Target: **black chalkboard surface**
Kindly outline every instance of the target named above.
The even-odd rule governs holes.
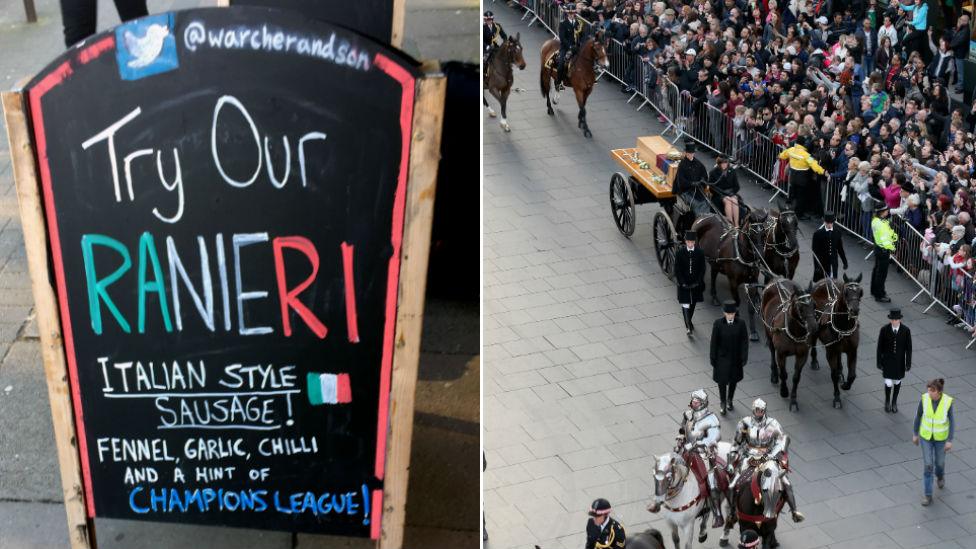
[[[358,0],[354,1],[342,0],[229,0],[232,5],[255,6],[294,10],[311,17],[341,25],[366,35],[382,43],[391,43],[391,36],[393,31],[395,4],[406,0]]]
[[[399,53],[345,29],[283,11],[238,7],[165,13],[134,21],[88,40],[40,72],[27,89],[66,352],[89,516],[200,523],[377,537],[379,531],[401,239],[417,66]]]

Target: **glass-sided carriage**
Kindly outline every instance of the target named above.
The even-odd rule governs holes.
[[[609,190],[611,211],[618,230],[628,238],[634,234],[636,227],[636,205],[658,203],[662,207],[654,214],[653,231],[655,254],[663,272],[671,279],[674,275],[675,250],[680,243],[681,235],[692,226],[695,220],[695,215],[685,201],[672,194],[671,190],[681,153],[660,135],[637,138],[637,147],[610,150],[610,154],[627,172],[614,172],[611,177]]]

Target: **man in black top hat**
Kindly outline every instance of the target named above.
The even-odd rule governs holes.
[[[703,163],[694,157],[697,150],[696,143],[692,140],[686,140],[684,144],[684,158],[680,161],[673,185],[672,194],[682,198],[696,214],[707,214],[711,211],[700,191],[696,191],[696,185],[707,181],[708,173]]]
[[[484,12],[483,39],[484,54],[483,59],[484,64],[487,65],[495,51],[503,40],[507,40],[507,35],[499,23],[495,22],[493,12],[489,10]]]
[[[911,333],[908,327],[901,323],[902,315],[900,309],[895,308],[890,311],[888,317],[890,323],[882,327],[879,334],[877,348],[877,368],[882,370],[885,386],[885,412],[898,413],[897,400],[902,380],[911,367],[912,349]]]
[[[687,334],[691,336],[694,328],[692,321],[696,303],[703,301],[703,297],[706,262],[704,252],[697,247],[697,233],[693,231],[687,231],[684,236],[685,245],[679,248],[675,255],[675,275],[677,282],[677,294],[678,300],[681,305]]]
[[[625,546],[626,536],[624,528],[617,520],[610,516],[611,508],[609,501],[603,498],[597,498],[592,504],[588,513],[591,518],[587,522],[586,530],[587,538],[585,549],[621,549]]]
[[[812,252],[815,257],[813,281],[815,282],[825,277],[832,278],[839,278],[840,274],[838,270],[838,256],[843,263],[844,270],[848,270],[848,261],[843,246],[842,235],[834,228],[835,214],[831,211],[826,211],[823,216],[824,226],[817,230],[812,237]]]
[[[747,329],[744,321],[737,317],[738,308],[734,300],[728,300],[723,303],[723,317],[714,321],[710,345],[710,362],[713,368],[713,379],[718,385],[721,404],[720,413],[724,416],[727,410],[734,410],[733,400],[736,384],[743,379],[743,368],[748,359],[749,342]]]

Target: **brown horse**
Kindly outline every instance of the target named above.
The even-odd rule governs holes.
[[[720,305],[717,295],[717,279],[719,272],[727,278],[733,299],[738,306],[741,302],[739,292],[740,286],[747,285],[746,295],[748,296],[748,285],[757,283],[759,274],[759,261],[755,244],[749,239],[751,219],[748,215],[739,229],[727,222],[723,216],[716,214],[709,214],[698,218],[690,228],[698,234],[699,244],[710,266],[712,304],[716,306]],[[750,305],[747,309],[751,341],[758,341],[753,308]]]
[[[799,381],[810,350],[812,337],[817,328],[816,310],[809,294],[805,293],[795,282],[780,277],[767,284],[763,291],[760,310],[760,314],[764,324],[766,339],[771,355],[771,384],[779,383],[781,398],[790,397],[790,410],[798,409],[796,398]],[[786,376],[787,378],[786,360],[790,356],[796,357],[792,391],[787,391]]]
[[[824,345],[834,390],[833,407],[843,408],[839,387],[843,366],[840,355],[846,355],[847,363],[847,379],[840,387],[846,391],[850,389],[856,377],[857,350],[859,342],[859,305],[864,292],[861,286],[862,274],[852,280],[844,273],[842,286],[832,279],[822,279],[811,287],[810,294],[817,312],[819,328],[814,335]],[[811,368],[818,369],[817,364],[815,340],[811,352]]]
[[[785,500],[782,491],[781,469],[777,459],[766,459],[759,464],[750,468],[740,476],[740,480],[733,490],[733,495],[740,532],[749,529],[756,531],[762,539],[762,549],[773,549],[779,546],[775,533],[779,515]]]
[[[763,258],[766,265],[773,274],[792,280],[799,262],[798,221],[796,214],[790,210],[780,211],[776,209],[769,210],[761,209],[753,212],[763,218],[763,223],[753,225],[759,236],[762,247]],[[764,282],[768,284],[770,277],[766,274]]]
[[[520,70],[524,70],[526,66],[523,56],[519,32],[514,37],[509,36],[492,56],[490,60],[485,66],[483,76],[483,86],[500,104],[501,114],[500,125],[504,131],[509,132],[510,127],[507,121],[507,100],[514,81],[512,65],[516,65]],[[483,95],[483,101],[490,117],[496,117],[495,113]]]
[[[586,121],[586,103],[596,81],[596,73],[593,64],[598,63],[605,68],[610,65],[602,39],[602,33],[597,33],[584,41],[567,72],[569,76],[570,83],[574,91],[579,109],[578,120],[578,127],[583,129],[584,136],[588,138],[592,136]],[[556,59],[560,46],[559,38],[552,38],[542,45],[541,54],[540,87],[542,95],[546,98],[548,114],[555,115],[551,104],[558,103],[558,91],[550,99],[550,92],[553,83],[557,77]],[[557,91],[559,83],[555,82],[556,86]]]

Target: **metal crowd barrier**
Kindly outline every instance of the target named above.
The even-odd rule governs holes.
[[[705,100],[696,100],[658,70],[653,69],[623,43],[611,38],[607,43],[609,66],[598,78],[605,74],[636,90],[627,100],[641,99],[637,111],[650,104],[666,127],[664,134],[674,131],[676,141],[682,137],[688,137],[718,154],[727,156],[773,192],[770,202],[780,194],[789,195],[789,183],[786,179],[785,161],[780,161],[779,155],[785,148],[754,128],[746,127]],[[933,246],[928,246],[923,235],[900,215],[892,215],[892,227],[900,235],[892,260],[900,271],[920,288],[911,301],[916,301],[923,293],[932,299],[925,312],[939,304],[947,313],[957,316],[971,331],[976,324],[976,282],[971,274],[951,269]],[[830,178],[822,190],[824,208],[836,212],[838,224],[873,251],[873,240],[870,228],[871,212],[862,211],[860,201],[850,189],[841,195],[845,182]],[[522,19],[532,16],[529,26],[538,21],[555,36],[562,13],[559,0],[517,0],[518,7],[525,10]],[[976,344],[975,332],[966,349]]]

